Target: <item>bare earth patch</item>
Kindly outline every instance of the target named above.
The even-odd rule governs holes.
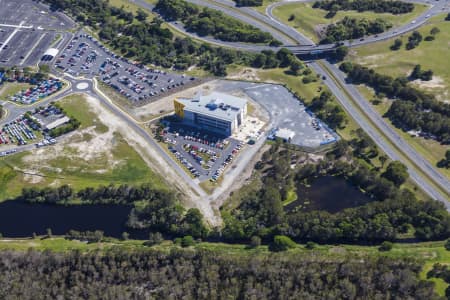
[[[250,68],[244,68],[244,69],[235,74],[233,74],[226,77],[229,79],[240,80],[257,81],[261,81],[261,80],[258,76],[258,69]]]

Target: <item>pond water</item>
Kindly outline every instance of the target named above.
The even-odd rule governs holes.
[[[334,213],[346,208],[360,206],[372,201],[370,197],[363,193],[356,187],[342,177],[328,176],[315,178],[308,187],[302,184],[297,185],[297,193],[298,199],[285,207],[286,210],[291,210],[295,208],[307,211],[316,210],[325,210],[331,213]]]
[[[149,235],[142,231],[133,231],[125,226],[131,207],[122,205],[78,205],[70,206],[39,204],[30,204],[18,201],[7,201],[0,204],[0,232],[5,237],[31,237],[33,232],[39,235],[46,234],[46,229],[49,227],[54,235],[61,235],[65,234],[70,230],[87,231],[100,230],[104,232],[105,236],[120,238],[123,232],[128,232],[132,238],[137,238],[146,239]]]

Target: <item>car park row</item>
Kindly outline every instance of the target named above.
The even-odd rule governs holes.
[[[47,97],[53,94],[62,89],[64,83],[58,79],[51,78],[38,83],[35,87],[31,88],[21,91],[10,97],[10,100],[22,104],[28,104],[26,105],[32,104],[38,101],[43,98]]]
[[[99,76],[101,80],[131,101],[135,104],[150,102],[154,97],[166,93],[170,90],[180,87],[195,80],[195,77],[187,77],[183,74],[169,73],[163,70],[153,69],[115,54],[100,43],[94,38],[87,34],[81,33],[73,38],[72,40],[55,62],[55,66],[74,76],[78,76],[82,74],[89,76]]]

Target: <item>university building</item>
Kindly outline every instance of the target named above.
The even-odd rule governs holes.
[[[174,106],[176,115],[183,120],[186,124],[205,130],[228,136],[236,132],[243,122],[247,112],[247,100],[226,94],[214,92],[205,96],[201,95],[197,95],[193,98],[178,98],[174,100]]]

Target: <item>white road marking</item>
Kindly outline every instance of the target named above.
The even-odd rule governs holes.
[[[15,35],[19,30],[19,28],[18,26],[4,42],[0,47],[0,52],[2,51],[7,44]],[[24,22],[25,21],[22,21],[19,26],[21,26]]]
[[[0,27],[9,27],[13,28],[26,29],[30,29],[34,27],[31,25],[26,26],[22,26],[22,24],[25,22],[21,22],[23,23],[20,23],[20,25],[4,24],[0,24]]]
[[[24,63],[28,58],[40,42],[44,37],[47,34],[45,33],[41,35],[41,36],[33,46],[27,54],[20,63],[20,65],[23,65]]]

